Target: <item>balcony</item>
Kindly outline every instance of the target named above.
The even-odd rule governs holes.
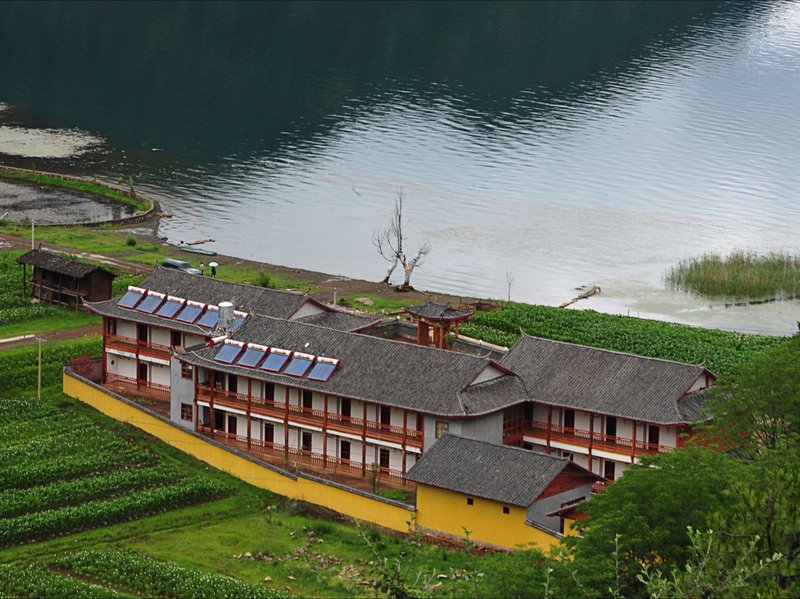
[[[139,380],[111,373],[106,373],[104,386],[123,395],[129,395],[148,398],[162,401],[169,402],[170,398],[170,386],[164,385],[144,380]]]
[[[114,334],[105,334],[105,345],[106,347],[156,358],[169,361],[171,357],[171,347],[147,341],[139,340]]]
[[[665,446],[632,439],[579,429],[566,427],[559,425],[536,421],[526,421],[524,429],[524,435],[540,439],[555,441],[577,446],[602,450],[627,456],[639,454],[653,454],[672,452],[674,447]]]
[[[247,438],[234,434],[216,430],[212,431],[209,426],[198,424],[197,430],[212,439],[234,448],[251,453],[273,463],[285,466],[300,467],[306,466],[321,472],[334,472],[349,476],[365,477],[371,474],[372,465],[359,463],[333,456],[326,456],[322,454],[294,447],[287,448],[282,444],[253,439],[248,442]],[[404,484],[405,480],[402,472],[384,467],[378,467],[378,478],[391,482]]]
[[[372,438],[419,448],[423,447],[423,432],[415,430],[381,423],[328,412],[326,421],[325,411],[289,404],[288,409],[288,419],[293,422],[315,426],[333,431]],[[258,397],[252,397],[250,407],[252,413],[286,420],[287,409],[285,404],[276,404],[274,401]],[[244,410],[248,409],[248,395],[217,388],[213,388],[214,405]],[[197,400],[210,401],[212,388],[206,385],[198,385]]]

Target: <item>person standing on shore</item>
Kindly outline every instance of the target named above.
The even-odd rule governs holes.
[[[212,278],[216,278],[216,268],[215,266],[211,266],[211,276]]]
[[[204,274],[205,265],[204,262],[201,262],[199,268],[201,276],[205,275]]]

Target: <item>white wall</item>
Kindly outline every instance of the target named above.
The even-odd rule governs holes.
[[[170,385],[170,369],[168,366],[152,363],[150,365],[150,382],[168,386]]]
[[[106,354],[106,368],[107,372],[130,378],[135,379],[137,375],[136,368],[136,360],[114,354]]]
[[[127,321],[123,321],[118,319],[117,322],[117,335],[133,339],[136,339],[137,333],[137,327],[135,323]]]
[[[149,340],[153,343],[155,343],[166,346],[170,346],[171,339],[170,330],[163,328],[154,326],[150,326]]]

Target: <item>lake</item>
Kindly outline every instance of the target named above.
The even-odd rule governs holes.
[[[580,293],[576,288],[597,283],[603,292],[576,307],[748,331],[795,332],[800,318],[800,301],[722,310],[696,297],[664,289],[662,273],[681,258],[736,249],[799,253],[800,138],[796,125],[800,102],[800,2],[739,3],[687,2],[386,3],[246,2],[204,3],[4,3],[0,5],[0,162],[22,166],[135,179],[138,190],[158,192],[173,218],[162,222],[160,233],[174,241],[215,237],[209,247],[226,254],[353,277],[381,280],[386,266],[372,246],[372,231],[385,224],[399,189],[404,195],[406,247],[411,251],[428,240],[433,250],[411,280],[416,287],[467,295],[507,297],[520,301],[558,305]]]

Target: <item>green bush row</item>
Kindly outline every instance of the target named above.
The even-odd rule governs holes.
[[[271,599],[287,596],[283,592],[255,586],[222,575],[200,572],[131,552],[89,550],[58,559],[57,564],[78,574],[92,579],[124,588],[152,597],[169,597],[179,599],[210,597],[218,599]]]
[[[147,466],[155,463],[157,459],[154,455],[136,447],[130,446],[125,449],[106,454],[96,454],[73,456],[63,456],[46,460],[19,464],[11,464],[0,469],[0,489],[20,488],[31,487],[49,483],[59,480],[73,479],[122,467],[130,468]]]
[[[130,444],[120,437],[96,427],[73,429],[62,431],[48,437],[38,437],[10,446],[0,448],[0,464],[7,465],[24,461],[40,460],[59,455],[65,455],[76,456],[88,453],[110,453],[128,448]]]
[[[19,597],[43,599],[114,599],[127,596],[113,590],[90,584],[52,571],[42,564],[35,564],[23,565],[0,565],[0,597]]]
[[[165,467],[152,467],[154,468],[128,469],[103,475],[92,476],[75,480],[61,481],[31,488],[6,490],[0,497],[0,518],[7,518],[75,504],[94,499],[105,499],[122,494],[128,491],[144,489],[169,482],[176,482],[182,478],[175,470]]]
[[[213,481],[188,481],[173,486],[152,488],[138,491],[108,500],[93,501],[79,505],[35,513],[15,518],[0,520],[0,546],[6,546],[17,543],[29,543],[59,535],[72,533],[100,526],[106,526],[124,521],[171,510],[221,496],[228,490],[225,486]]]
[[[36,389],[38,373],[38,349],[35,345],[20,348],[5,350],[0,361],[0,399],[4,395],[8,397],[15,391]],[[60,385],[62,375],[63,363],[71,358],[84,355],[92,355],[99,356],[102,348],[102,339],[98,336],[73,340],[47,343],[42,345],[42,356],[43,366],[42,370],[43,386]]]
[[[463,334],[506,346],[519,336],[520,330],[532,335],[622,352],[694,364],[704,363],[711,371],[719,375],[731,374],[738,365],[754,354],[784,342],[787,338],[736,333],[631,317],[603,314],[592,311],[574,310],[519,304],[509,304],[497,311],[476,313],[469,323],[461,328]]]

